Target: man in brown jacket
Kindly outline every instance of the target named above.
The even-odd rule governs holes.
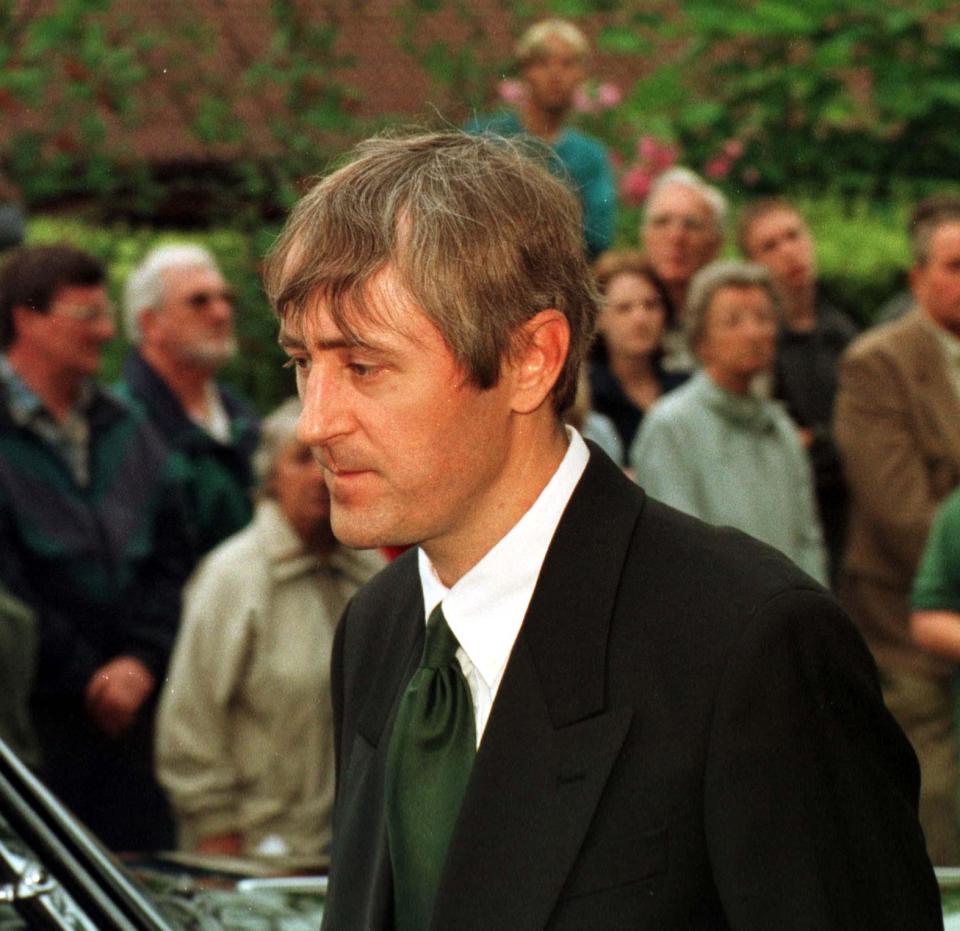
[[[949,665],[912,644],[908,632],[910,586],[938,503],[960,482],[960,198],[942,196],[911,230],[914,264],[910,279],[916,305],[904,318],[866,333],[847,351],[841,366],[834,427],[852,497],[848,542],[837,593],[870,645],[880,668],[885,701],[911,740],[921,762],[922,780],[920,815],[934,864],[960,863],[960,838],[957,827],[957,749],[953,724],[954,706]]]

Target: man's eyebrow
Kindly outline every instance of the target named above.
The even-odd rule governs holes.
[[[322,351],[359,348],[372,352],[386,352],[383,348],[367,341],[338,335],[339,336],[315,340],[312,344],[314,348]],[[278,342],[283,349],[305,350],[308,348],[306,343],[302,337],[285,333],[281,331],[278,337]]]
[[[293,335],[281,330],[278,336],[278,344],[285,349],[305,349],[306,347],[302,337]]]

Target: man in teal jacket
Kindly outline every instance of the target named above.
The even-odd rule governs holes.
[[[534,24],[517,43],[516,56],[527,92],[519,112],[506,111],[472,120],[466,127],[469,132],[488,132],[506,136],[527,135],[542,144],[550,169],[567,180],[578,195],[583,212],[584,237],[589,259],[593,259],[611,245],[615,231],[616,191],[607,153],[602,143],[563,125],[573,105],[575,91],[585,78],[585,64],[589,49],[587,40],[576,26],[563,20],[551,19]]]

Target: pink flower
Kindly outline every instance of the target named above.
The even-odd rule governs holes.
[[[624,173],[621,179],[621,194],[624,202],[630,206],[637,206],[641,205],[649,192],[653,178],[648,171],[638,166],[633,166]]]
[[[739,159],[744,153],[744,145],[739,139],[729,139],[724,144],[722,148],[722,153],[732,160]]]
[[[574,91],[572,104],[575,112],[588,114],[595,112],[596,108],[595,103],[586,87],[579,85]]]
[[[725,178],[729,173],[731,166],[729,159],[724,156],[715,156],[708,161],[704,167],[704,175],[713,180],[719,180]]]
[[[514,79],[504,79],[498,83],[498,93],[501,100],[508,104],[515,105],[521,104],[525,100],[527,93],[526,85],[522,81]]]
[[[622,93],[620,89],[617,85],[610,83],[601,83],[597,89],[596,98],[597,103],[601,109],[610,109],[619,105],[622,100]]]
[[[636,149],[638,157],[646,162],[653,162],[660,151],[660,145],[658,141],[654,136],[646,135],[641,137],[638,141]]]
[[[672,167],[679,160],[680,151],[679,147],[673,144],[663,144],[658,149],[652,161],[652,167],[658,174]]]

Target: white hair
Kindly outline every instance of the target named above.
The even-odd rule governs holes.
[[[297,424],[303,407],[298,397],[290,397],[262,420],[259,444],[253,456],[252,464],[254,473],[258,483],[259,494],[263,497],[272,497],[274,493],[272,484],[279,456],[288,444],[296,440]]]
[[[170,269],[194,266],[199,266],[219,272],[219,266],[211,253],[204,247],[194,244],[167,244],[152,249],[138,266],[129,274],[124,291],[124,320],[127,337],[132,344],[139,344],[141,337],[139,322],[144,310],[161,306],[164,296],[164,273]]]
[[[707,203],[717,232],[723,234],[728,211],[728,205],[726,197],[718,188],[707,183],[693,171],[680,165],[669,169],[658,176],[651,187],[646,202],[649,208],[660,191],[669,186],[674,185],[685,187],[699,195]]]

